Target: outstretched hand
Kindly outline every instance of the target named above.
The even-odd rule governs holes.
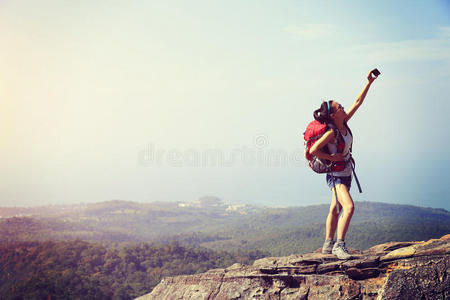
[[[373,76],[373,71],[376,69],[371,70],[368,74],[367,77],[367,78],[369,82],[370,83],[371,83],[376,79],[377,79],[378,76]]]

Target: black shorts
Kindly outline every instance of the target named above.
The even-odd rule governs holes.
[[[332,190],[333,186],[333,177],[334,179],[334,184],[344,184],[347,188],[349,192],[351,187],[352,176],[339,177],[335,176],[334,177],[329,174],[326,175],[326,180],[328,185]]]

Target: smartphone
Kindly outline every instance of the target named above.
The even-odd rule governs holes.
[[[376,77],[382,73],[377,69],[374,69],[372,72],[373,76]]]

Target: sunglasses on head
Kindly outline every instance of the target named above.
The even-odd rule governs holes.
[[[328,110],[328,115],[332,114],[331,113],[335,113],[340,110],[344,110],[344,107],[340,104],[339,103],[337,109],[333,110],[335,111],[333,112],[332,111],[331,101],[329,101],[327,102]]]

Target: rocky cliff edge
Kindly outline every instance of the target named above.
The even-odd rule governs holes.
[[[321,254],[319,249],[313,253],[283,257],[269,257],[257,260],[251,266],[236,264],[224,269],[214,269],[202,274],[168,277],[164,279],[151,293],[138,298],[138,300],[163,299],[278,299],[431,299],[450,299],[450,233],[442,238],[419,242],[392,242],[378,245],[361,252],[350,248],[353,257],[348,260],[339,260],[333,255]]]

